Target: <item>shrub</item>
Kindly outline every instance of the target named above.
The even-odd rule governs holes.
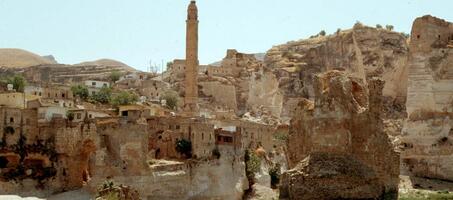
[[[10,126],[6,126],[4,129],[4,133],[7,134],[14,134],[15,133],[15,129],[14,128]]]
[[[111,99],[111,88],[107,87],[102,87],[100,91],[93,95],[92,96],[91,98],[96,102],[98,102],[104,104],[109,103]]]
[[[114,70],[116,71],[112,71],[109,76],[110,81],[112,81],[114,83],[119,80],[122,75],[118,70]]]
[[[383,28],[382,25],[378,24],[376,24],[376,28],[381,29]]]
[[[326,34],[325,30],[321,30],[318,35],[323,36],[327,35]]]
[[[117,106],[120,105],[124,105],[133,104],[138,101],[138,96],[132,93],[126,92],[127,91],[122,91],[122,92],[116,95],[112,98],[112,104]]]
[[[187,159],[188,158],[192,157],[192,145],[191,141],[184,139],[178,139],[176,142],[176,151],[183,155],[185,155]]]
[[[71,90],[75,96],[77,96],[82,99],[86,100],[89,96],[89,92],[87,86],[83,85],[76,85],[71,87]]]
[[[214,150],[213,148],[212,155],[218,159],[222,156],[221,155],[220,152],[218,148],[215,148]]]
[[[341,30],[339,27],[336,32],[336,34],[340,34]]]
[[[177,108],[178,100],[179,97],[177,93],[173,91],[169,90],[170,91],[166,91],[161,97],[161,100],[165,100],[166,102],[166,107],[170,109],[175,110]]]
[[[261,159],[252,151],[246,150],[244,158],[246,165],[246,175],[249,181],[250,185],[254,185],[253,184],[255,181],[255,172],[256,174],[259,170],[261,165]]]
[[[74,113],[70,111],[67,111],[66,114],[66,116],[69,121],[73,121],[74,119]]]
[[[276,164],[272,166],[269,170],[269,174],[271,178],[271,185],[274,189],[275,188],[278,186],[280,179],[281,173],[280,168],[280,164]]]
[[[13,89],[17,91],[18,92],[24,92],[24,87],[25,89],[26,82],[23,76],[19,75],[14,75],[13,77],[7,78],[6,82],[7,84],[11,84],[13,85]]]

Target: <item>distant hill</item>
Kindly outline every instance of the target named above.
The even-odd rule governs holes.
[[[58,63],[53,55],[49,55],[45,56],[42,56],[43,58],[53,63],[54,64],[58,64]]]
[[[126,64],[119,61],[118,61],[111,59],[99,59],[99,60],[83,62],[81,63],[75,64],[75,66],[93,65],[96,66],[110,66],[121,67],[125,69],[123,70],[130,71],[135,71],[137,70],[132,67],[131,67]]]
[[[8,48],[0,48],[0,66],[14,68],[21,68],[39,65],[44,64],[56,64],[50,60],[28,51],[20,49]]]

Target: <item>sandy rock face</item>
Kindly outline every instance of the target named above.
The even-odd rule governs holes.
[[[369,79],[373,77],[377,77],[382,78],[385,82],[383,93],[387,100],[390,107],[404,108],[407,84],[404,80],[407,75],[406,65],[408,49],[405,37],[402,34],[381,29],[377,29],[357,24],[353,29],[339,32],[329,36],[321,37],[317,37],[305,40],[296,41],[274,47],[267,52],[265,59],[266,65],[272,68],[278,76],[279,86],[285,97],[284,102],[288,102],[286,108],[283,108],[283,114],[291,116],[290,109],[301,97],[314,99],[313,79],[313,75],[324,71],[335,69],[346,71],[351,73],[357,77]]]
[[[289,168],[296,168],[285,173],[281,189],[283,197],[291,197],[291,199],[313,199],[307,197],[320,195],[327,186],[331,196],[325,196],[325,199],[334,198],[377,198],[387,194],[395,199],[398,188],[399,162],[399,154],[395,152],[389,138],[383,131],[383,125],[381,117],[382,109],[382,90],[384,86],[384,82],[378,79],[369,79],[367,88],[362,79],[348,75],[339,71],[330,71],[316,76],[313,84],[315,101],[305,100],[300,102],[295,116],[291,122],[288,144],[288,150]],[[347,160],[351,167],[355,167],[354,174],[342,164],[342,160]],[[325,187],[326,181],[330,181],[342,184],[329,184]],[[319,190],[310,190],[306,188],[319,188]],[[328,180],[325,173],[330,174]],[[353,187],[360,184],[359,188]]]
[[[416,19],[413,24],[411,36],[409,61],[408,92],[407,105],[408,117],[403,128],[401,141],[404,148],[402,155],[403,166],[407,168],[410,173],[417,176],[453,180],[453,129],[451,128],[453,125],[453,70],[452,66],[453,60],[453,24],[431,16],[425,16]]]

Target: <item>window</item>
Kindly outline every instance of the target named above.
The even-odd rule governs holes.
[[[204,133],[202,133],[202,142],[204,139]]]
[[[176,129],[179,130],[180,129],[180,125],[176,125]]]
[[[62,98],[65,98],[65,94],[63,92],[62,94]]]
[[[89,114],[89,118],[93,118],[92,114]]]
[[[76,116],[77,119],[81,119],[81,113],[77,113]]]
[[[417,35],[417,39],[420,39],[420,35]]]
[[[14,118],[12,116],[10,119],[10,123],[14,123]]]
[[[40,91],[38,95],[41,96],[42,94]]]
[[[128,115],[128,111],[122,111],[121,116],[127,117]]]
[[[107,83],[105,83],[104,82],[103,87],[107,87]]]
[[[92,82],[92,86],[96,86],[96,82]]]

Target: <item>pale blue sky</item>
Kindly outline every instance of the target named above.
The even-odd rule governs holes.
[[[0,48],[21,48],[43,55],[53,54],[60,63],[72,64],[102,58],[112,58],[123,62],[141,70],[146,70],[150,60],[158,63],[176,58],[184,58],[186,6],[190,0],[38,0],[0,0]],[[324,29],[330,34],[339,28],[344,29],[352,27],[357,20],[367,25],[390,24],[394,25],[396,31],[409,33],[412,22],[416,17],[429,14],[453,21],[453,1],[443,0],[308,0],[198,0],[200,27],[200,63],[206,64],[219,60],[224,57],[227,48],[235,48],[242,52],[252,53],[266,51],[274,45],[308,37]]]

